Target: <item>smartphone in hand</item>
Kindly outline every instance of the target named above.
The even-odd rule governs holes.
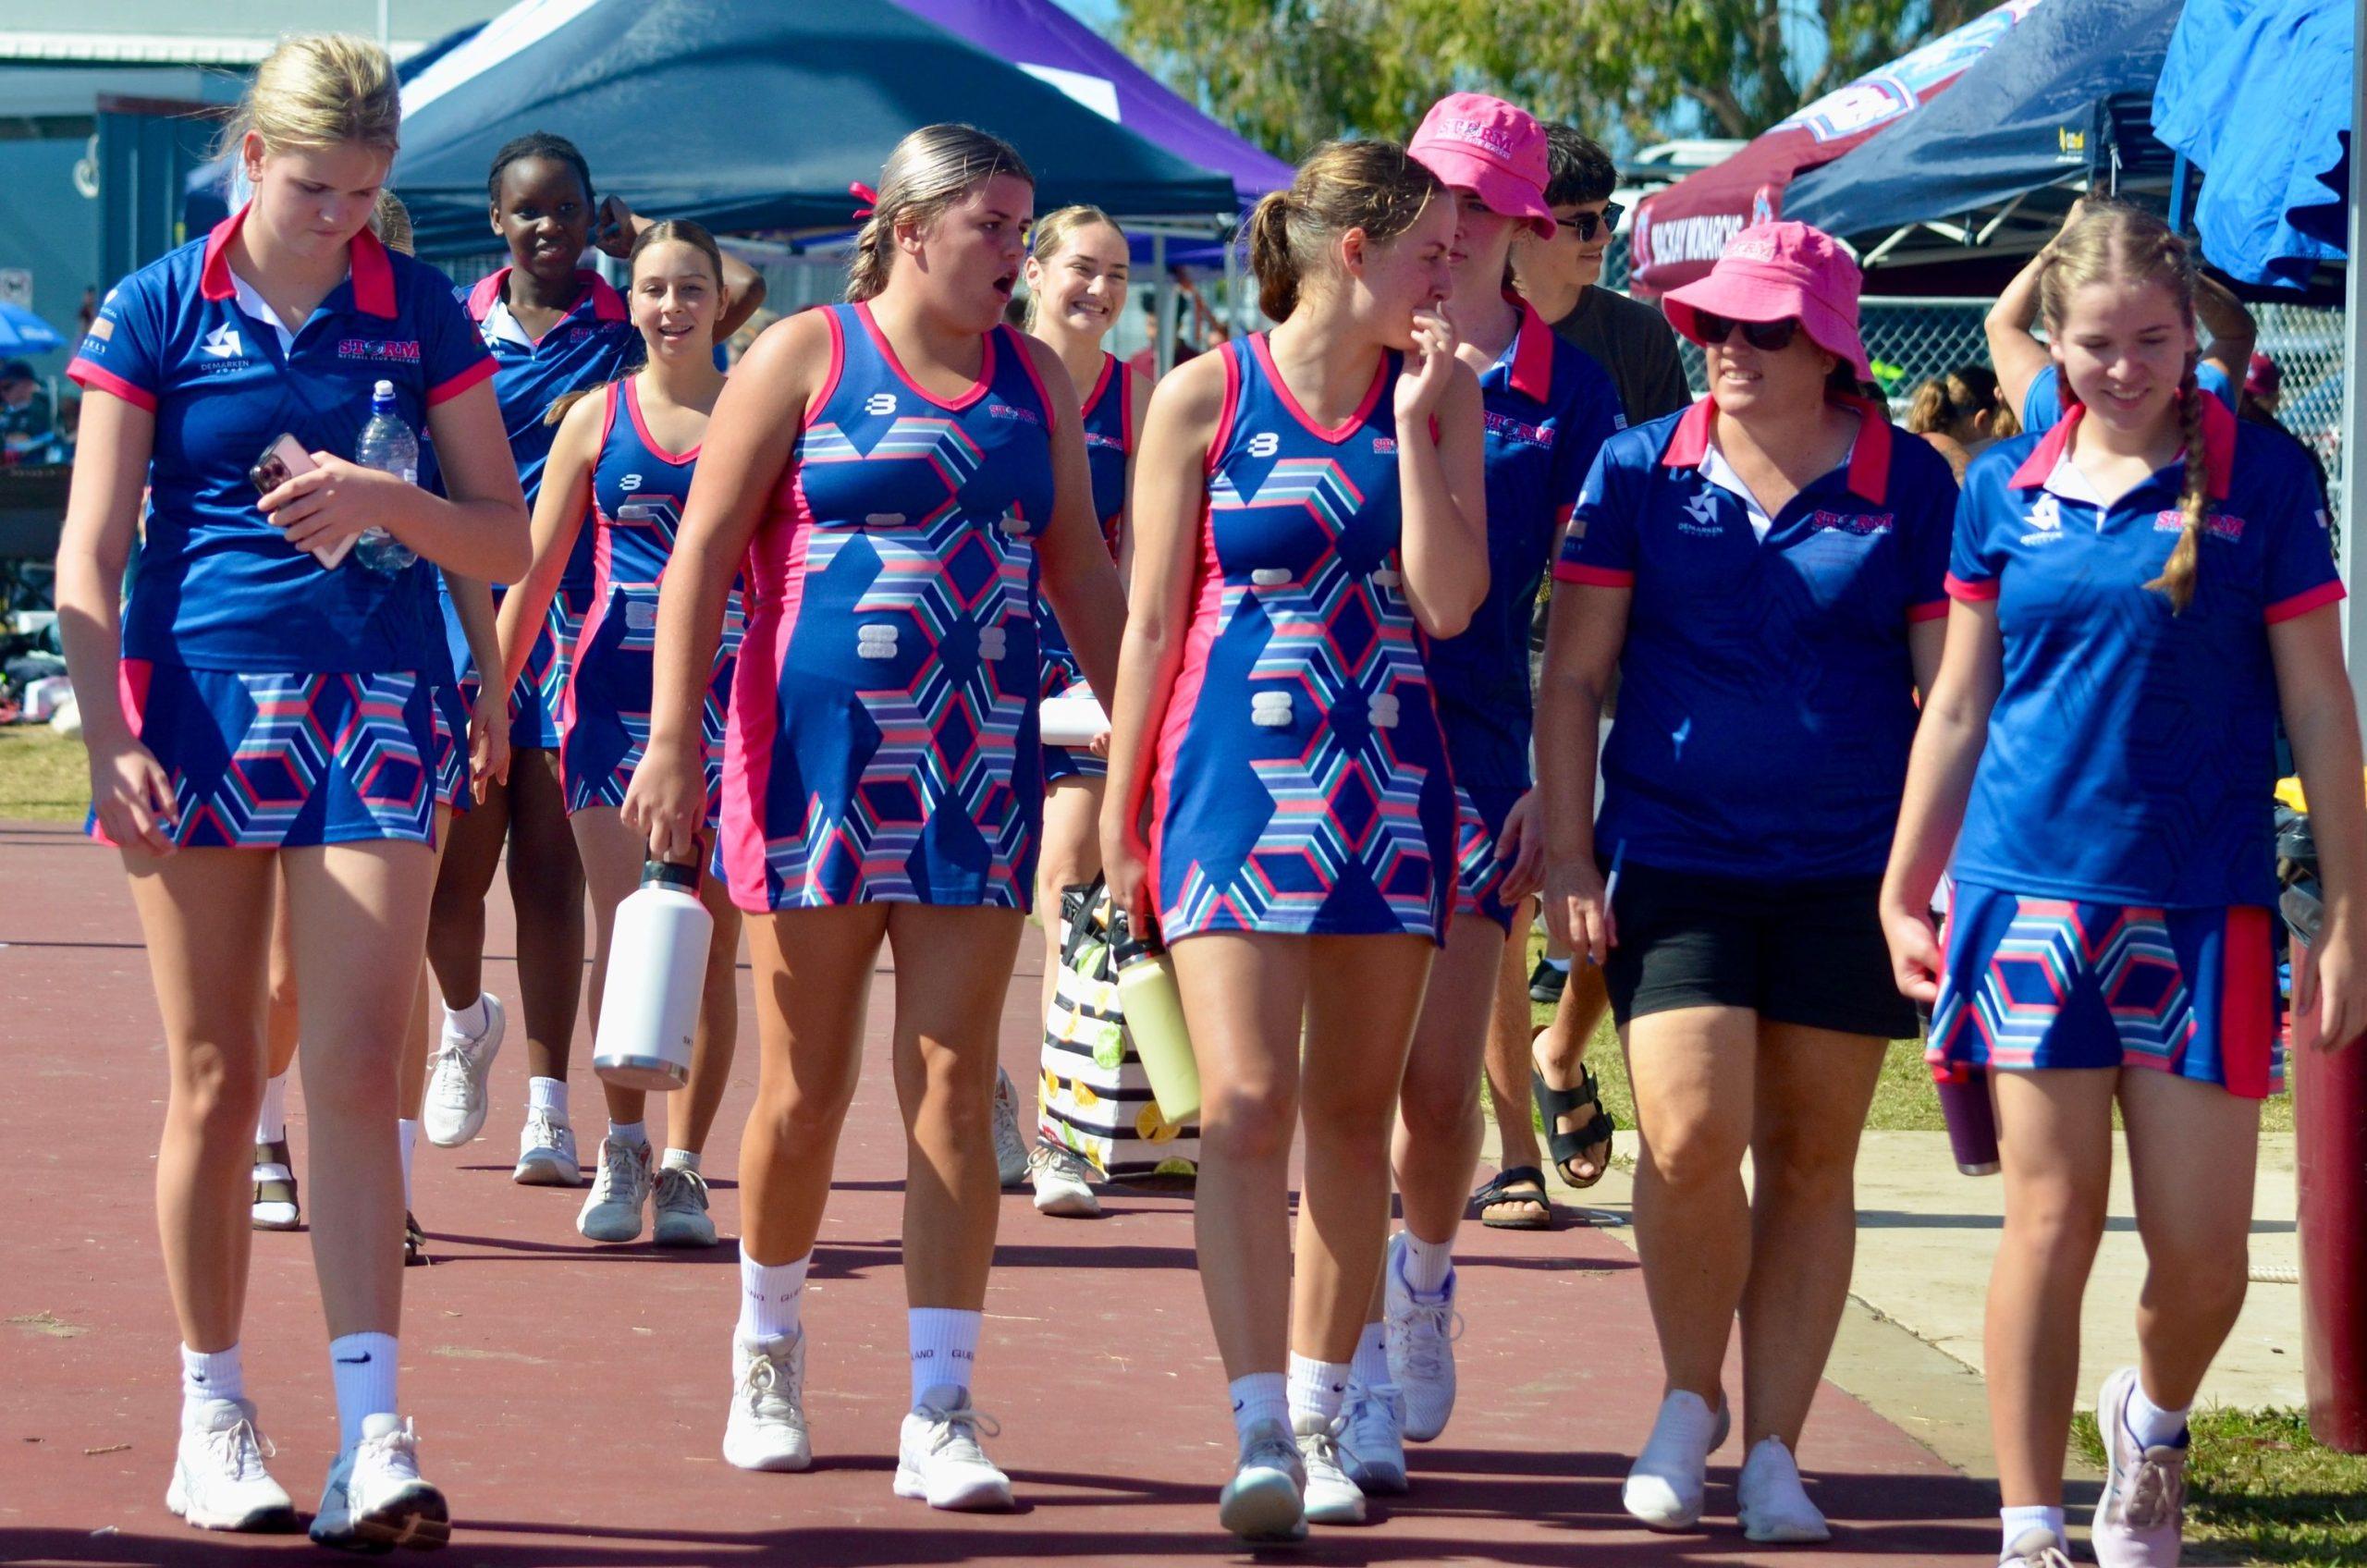
[[[284,433],[266,447],[248,472],[250,479],[259,495],[266,495],[297,475],[313,471],[316,467],[302,444],[290,434]],[[350,536],[333,545],[316,548],[310,551],[325,570],[338,566],[354,545],[356,536]]]

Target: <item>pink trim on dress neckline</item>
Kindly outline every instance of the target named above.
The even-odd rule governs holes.
[[[688,452],[677,454],[660,444],[651,433],[642,411],[637,387],[638,374],[626,377],[622,382],[623,398],[631,423],[638,437],[653,455],[672,465],[679,466],[696,461],[702,443],[694,445]]]
[[[902,364],[890,342],[876,321],[867,301],[856,301],[852,309],[890,371],[914,394],[948,412],[961,412],[984,397],[992,384],[995,367],[995,332],[987,333],[983,337],[981,367],[975,384],[957,398],[949,400],[938,397],[920,386]]]
[[[1389,378],[1389,360],[1385,349],[1372,382],[1356,410],[1342,423],[1330,429],[1320,425],[1306,413],[1285,382],[1270,354],[1267,332],[1252,333],[1248,343],[1285,408],[1308,433],[1329,444],[1337,445],[1355,434],[1369,418]]]

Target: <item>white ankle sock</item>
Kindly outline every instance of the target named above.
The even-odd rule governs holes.
[[[2065,1512],[2061,1507],[2023,1506],[2003,1508],[2000,1512],[2002,1526],[2001,1558],[2011,1550],[2018,1537],[2030,1530],[2042,1527],[2051,1532],[2058,1541],[2066,1540]]]
[[[681,1169],[697,1172],[701,1170],[701,1153],[669,1146],[664,1151],[660,1165],[661,1170]]]
[[[1558,958],[1548,954],[1542,956],[1544,963],[1560,973],[1568,974],[1572,968],[1573,959],[1568,957]]]
[[[764,1340],[796,1334],[801,1329],[802,1295],[811,1259],[811,1254],[782,1265],[765,1265],[751,1257],[742,1243],[740,1257],[741,1282],[742,1291],[738,1333],[742,1340]]]
[[[226,1349],[212,1353],[196,1352],[184,1345],[180,1347],[184,1420],[185,1424],[199,1403],[212,1399],[235,1400],[243,1398],[243,1375],[240,1347],[235,1343]]]
[[[1445,1287],[1453,1268],[1453,1239],[1435,1243],[1420,1238],[1408,1230],[1401,1232],[1404,1240],[1404,1264],[1401,1271],[1406,1284],[1417,1295],[1435,1298]]]
[[[1294,1427],[1301,1416],[1312,1415],[1328,1424],[1339,1415],[1352,1371],[1352,1364],[1336,1364],[1319,1361],[1293,1353],[1289,1358],[1287,1379],[1288,1412]]]
[[[983,1316],[981,1311],[915,1307],[908,1312],[908,1340],[911,1360],[911,1389],[913,1407],[917,1409],[930,1391],[950,1386],[966,1392],[971,1386]]]
[[[412,1207],[412,1172],[414,1149],[420,1123],[414,1119],[401,1119],[398,1122],[399,1149],[404,1201],[407,1211]]]
[[[529,1105],[531,1109],[543,1110],[555,1121],[567,1122],[569,1116],[567,1083],[561,1079],[535,1076],[529,1080]]]
[[[1245,1441],[1251,1427],[1261,1420],[1275,1420],[1288,1427],[1290,1418],[1286,1375],[1280,1373],[1253,1373],[1232,1380],[1229,1390],[1238,1440]]]
[[[2140,1380],[2132,1383],[2124,1419],[2140,1447],[2147,1448],[2173,1446],[2188,1425],[2189,1408],[2167,1410],[2155,1405],[2146,1394]]]
[[[1351,1364],[1355,1381],[1368,1389],[1388,1383],[1391,1379],[1386,1350],[1385,1325],[1380,1321],[1366,1324]]]
[[[445,1007],[446,1032],[460,1034],[472,1041],[482,1036],[489,1024],[490,1019],[484,997],[481,995],[462,1010]]]
[[[360,1440],[364,1419],[374,1414],[397,1414],[398,1340],[392,1334],[363,1332],[337,1337],[329,1345],[340,1429],[340,1453],[352,1449]]]
[[[646,1147],[648,1143],[645,1121],[620,1124],[611,1120],[607,1122],[607,1136],[619,1141],[630,1146]]]
[[[268,1144],[283,1141],[287,1137],[286,1101],[289,1072],[283,1072],[266,1079],[255,1137],[256,1143]]]

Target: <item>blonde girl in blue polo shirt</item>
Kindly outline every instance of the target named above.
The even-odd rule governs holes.
[[[2282,1079],[2273,933],[2275,726],[2280,711],[2312,809],[2328,914],[2312,962],[2297,962],[2293,1002],[2335,1047],[2367,1027],[2360,741],[2334,604],[2342,594],[2312,472],[2300,451],[2239,422],[2197,384],[2193,257],[2158,219],[2131,206],[2092,203],[2055,243],[2037,286],[2067,409],[2054,428],[2000,444],[1970,463],[1955,530],[1945,655],[1919,731],[1881,904],[1897,980],[1906,995],[1933,1004],[1930,1054],[1936,1065],[1989,1069],[2005,1187],[2005,1220],[1989,1292],[1985,1368],[2004,1505],[2004,1561],[2041,1568],[2066,1562],[2061,1501],[2065,1439],[2077,1392],[2079,1305],[2105,1218],[2116,1103],[2126,1129],[2137,1220],[2150,1267],[2137,1318],[2141,1364],[2107,1376],[2096,1407],[2109,1464],[2091,1537],[2104,1568],[2157,1568],[2178,1562],[2189,1408],[2243,1300],[2260,1102]],[[1943,870],[1955,882],[1944,953],[1925,912]]]
[[[158,1169],[160,1231],[182,1341],[184,1416],[166,1505],[203,1529],[291,1528],[294,1509],[267,1471],[238,1354],[248,1262],[251,1142],[264,1081],[264,970],[276,883],[284,870],[296,946],[307,1106],[313,1124],[312,1218],[342,1437],[311,1533],[320,1543],[360,1550],[442,1545],[449,1530],[446,1500],[419,1476],[414,1432],[396,1403],[403,1204],[396,1138],[397,1070],[435,875],[435,747],[425,606],[438,566],[476,580],[514,578],[527,564],[526,516],[492,397],[490,361],[439,273],[386,250],[366,227],[397,146],[398,85],[385,52],[356,39],[311,35],[287,41],[261,64],[232,130],[254,198],[224,224],[117,284],[68,370],[86,390],[81,444],[57,566],[60,622],[92,762],[94,833],[122,851],[165,1020],[171,1085]],[[350,461],[378,382],[391,383],[400,417],[434,435],[450,499]],[[310,472],[250,477],[284,434],[309,454]],[[144,485],[153,498],[128,606],[117,612]],[[404,566],[353,541],[374,528],[422,557]]]

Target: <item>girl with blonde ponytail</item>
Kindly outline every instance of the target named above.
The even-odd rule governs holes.
[[[2066,410],[2053,429],[2002,443],[1968,465],[1948,583],[1954,604],[1941,670],[1925,704],[1882,904],[1895,974],[1904,992],[1933,1006],[1928,1055],[1940,1073],[1985,1078],[1996,1109],[2007,1210],[1990,1293],[1988,1379],[2003,1497],[2005,1562],[2062,1563],[2064,1437],[2075,1401],[2080,1301],[2105,1212],[2115,1105],[2124,1121],[2148,1277],[2136,1326],[2142,1363],[2108,1375],[2095,1406],[2109,1464],[2091,1536],[2103,1568],[2153,1568],[2178,1561],[2188,1411],[2242,1303],[2260,1101],[2281,1087],[2270,808],[2279,711],[2309,796],[2324,872],[2326,917],[2318,943],[2294,957],[2293,1036],[2336,1049],[2367,1029],[2367,835],[2359,784],[2361,751],[2334,608],[2342,593],[2312,472],[2300,450],[2238,422],[2197,383],[2192,256],[2155,216],[2119,203],[2092,203],[2054,245],[2035,281]],[[1944,950],[1925,912],[1944,869],[1955,878]]]

